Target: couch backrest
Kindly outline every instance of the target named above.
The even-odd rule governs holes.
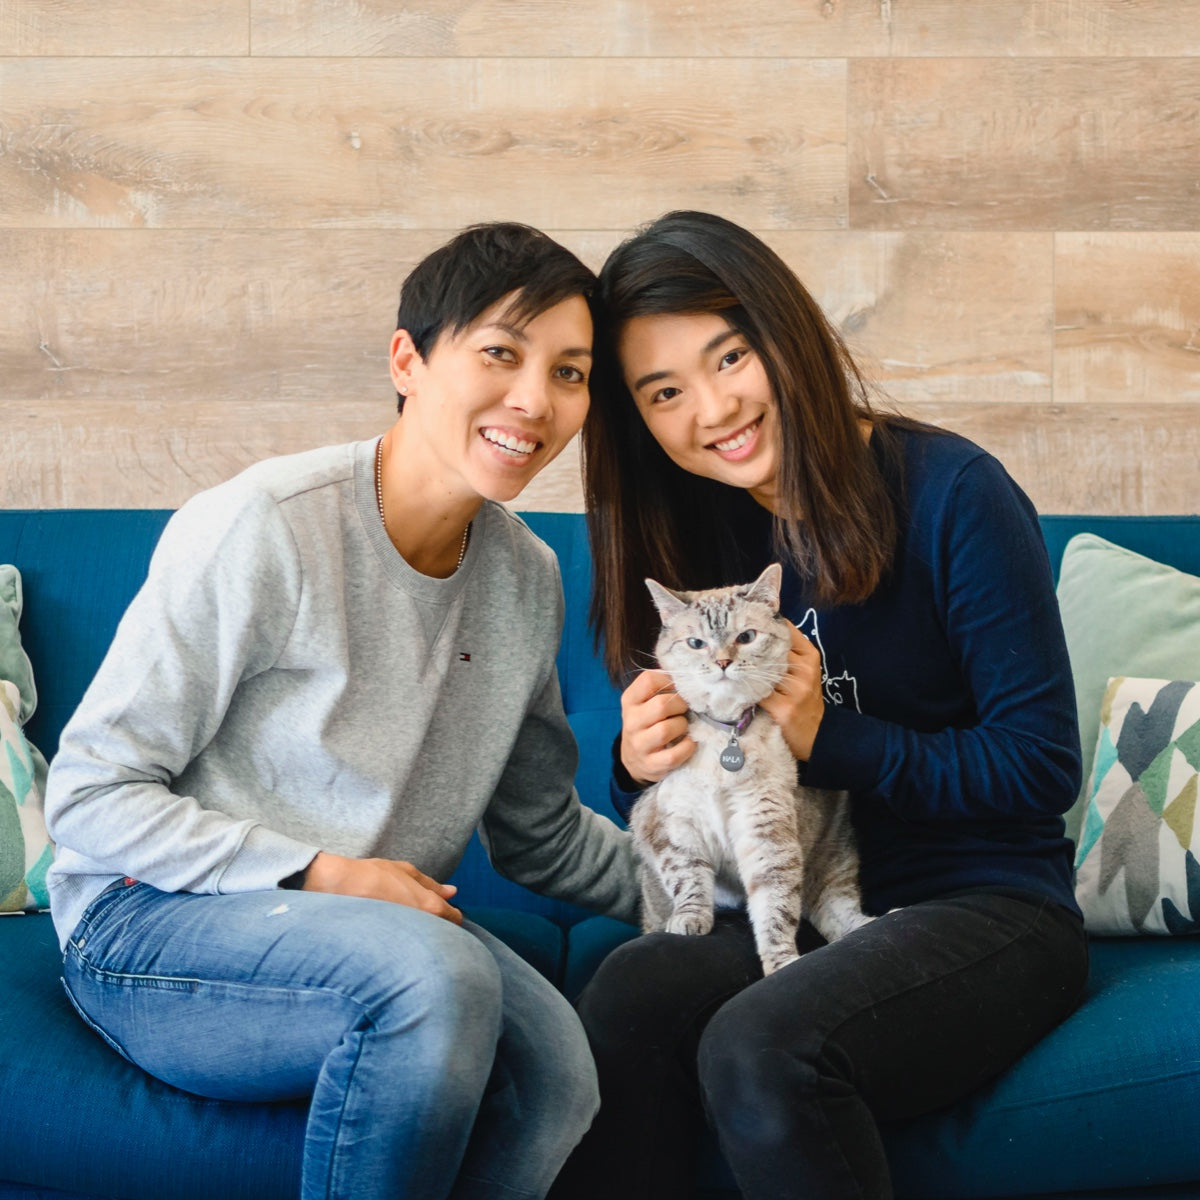
[[[149,558],[170,513],[164,510],[0,510],[0,562],[14,563],[22,573],[25,601],[22,634],[39,691],[39,707],[26,728],[29,737],[49,758],[56,749],[61,730],[95,672],[124,609],[145,576]],[[526,513],[524,518],[558,555],[568,605],[558,663],[565,707],[580,746],[579,793],[584,802],[599,811],[612,815],[608,794],[611,743],[618,724],[619,698],[596,657],[586,619],[592,572],[585,523],[580,514]],[[1066,542],[1077,532],[1090,532],[1189,573],[1200,574],[1200,516],[1109,517],[1044,516],[1041,521],[1055,574]],[[474,841],[454,878],[476,904],[502,904],[543,913],[567,924],[583,915],[583,911],[539,898],[493,874],[478,843]]]
[[[22,643],[31,660],[39,705],[26,727],[27,737],[50,759],[58,744],[59,736],[100,663],[122,614],[144,579],[153,549],[171,513],[166,510],[0,510],[0,562],[15,564],[22,576],[25,607],[21,623]]]
[[[1045,515],[1040,518],[1043,536],[1047,546],[1056,582],[1063,551],[1070,538],[1085,531],[1142,555],[1191,574],[1200,575],[1200,515],[1188,515],[1125,516]]]

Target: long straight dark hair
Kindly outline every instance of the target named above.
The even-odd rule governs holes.
[[[673,463],[648,430],[625,384],[616,349],[624,324],[638,316],[718,313],[739,332],[761,359],[778,408],[781,449],[778,479],[780,510],[773,522],[774,547],[807,579],[813,599],[826,604],[859,602],[871,594],[891,563],[896,539],[896,510],[876,458],[861,433],[860,420],[868,420],[886,437],[886,421],[871,405],[867,386],[840,336],[790,268],[754,234],[723,218],[700,212],[681,211],[665,214],[616,248],[602,269],[598,288],[599,314],[591,405],[582,435],[587,518],[595,572],[590,617],[611,676],[622,680],[653,643],[657,623],[643,581],[648,576],[679,589],[709,587],[740,581],[734,573],[747,569],[734,536],[738,513],[757,506],[745,491],[691,474]]]

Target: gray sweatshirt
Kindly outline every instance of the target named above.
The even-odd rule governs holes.
[[[572,786],[578,753],[562,708],[554,662],[564,613],[561,584],[554,555],[515,515],[486,502],[475,519],[464,563],[448,580],[416,573],[394,549],[379,520],[374,490],[374,440],[269,460],[188,502],[170,520],[152,559],[147,580],[122,619],[105,660],[64,732],[47,784],[46,817],[58,853],[48,879],[53,918],[64,945],[88,903],[113,881],[129,875],[166,891],[221,893],[271,889],[322,850],[349,856],[406,859],[437,880],[454,871],[476,826],[497,871],[537,891],[633,921],[639,895],[628,834],[581,804]]]

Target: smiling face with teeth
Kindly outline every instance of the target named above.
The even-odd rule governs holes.
[[[623,327],[618,342],[618,353],[627,386],[651,434],[669,457],[685,471],[747,489],[761,505],[775,511],[780,450],[778,409],[763,363],[746,338],[717,313],[652,315],[633,317]]]
[[[575,295],[522,322],[512,317],[513,294],[498,301],[457,334],[443,333],[424,358],[417,352],[406,330],[398,330],[392,341],[391,368],[393,383],[407,397],[397,428],[405,445],[405,461],[423,477],[409,480],[431,498],[440,494],[453,502],[478,505],[480,497],[504,502],[514,499],[537,472],[554,459],[580,429],[589,404],[588,379],[592,361],[592,321],[585,298]]]

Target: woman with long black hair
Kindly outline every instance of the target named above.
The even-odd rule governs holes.
[[[647,666],[657,626],[643,578],[686,590],[749,581],[776,558],[786,565],[781,611],[795,626],[789,674],[762,706],[780,725],[806,785],[850,792],[865,908],[878,919],[829,945],[802,926],[799,960],[763,979],[745,913],[725,912],[705,937],[654,933],[625,944],[606,960],[578,1003],[600,1071],[602,1111],[556,1187],[556,1197],[680,1197],[692,1195],[696,1148],[705,1119],[714,1126],[742,1194],[750,1200],[891,1195],[879,1125],[948,1105],[1001,1072],[1077,1006],[1087,977],[1087,949],[1071,882],[1071,848],[1060,817],[1077,794],[1081,769],[1071,676],[1048,563],[1033,505],[993,457],[960,436],[880,411],[841,340],[796,276],[757,236],[715,215],[682,211],[662,217],[616,249],[601,272],[598,359],[584,439],[588,517],[596,570],[592,615],[612,675],[623,683],[622,728],[614,747],[614,797],[627,812],[639,792],[698,751],[666,674]]]

